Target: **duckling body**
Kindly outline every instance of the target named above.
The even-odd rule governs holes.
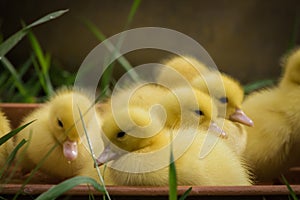
[[[224,141],[238,156],[242,156],[246,148],[247,142],[248,134],[246,130],[245,126],[239,123],[228,120],[222,118],[218,118],[216,121],[216,123],[219,127],[223,129],[226,134],[227,132],[227,137]]]
[[[249,95],[243,104],[245,110],[253,120],[256,126],[252,128],[247,128],[248,136],[248,140],[244,156],[251,167],[258,181],[271,181],[275,178],[279,177],[281,173],[283,173],[290,167],[299,162],[300,152],[299,146],[300,144],[300,126],[299,122],[300,116],[300,107],[298,106],[300,103],[300,82],[299,77],[294,75],[300,74],[300,49],[289,56],[286,61],[283,75],[278,85],[268,89],[264,89]]]
[[[136,132],[134,127],[130,127],[126,130],[121,130],[112,117],[104,118],[104,124],[103,128],[106,138],[105,149],[98,159],[99,164],[112,160],[107,169],[111,177],[116,184],[121,185],[136,185],[159,186],[165,186],[169,184],[168,174],[168,170],[170,155],[170,138],[172,134],[175,137],[172,143],[174,151],[175,163],[177,174],[177,180],[179,185],[251,185],[251,181],[243,162],[232,150],[232,149],[216,136],[212,135],[218,142],[207,156],[200,158],[200,154],[201,148],[205,140],[206,134],[200,133],[207,130],[201,128],[193,129],[189,128],[176,130],[165,128],[154,135],[151,132],[152,129],[145,128],[142,132]],[[137,121],[139,126],[146,128],[150,121],[144,110],[131,110],[132,121]],[[155,126],[160,121],[152,118],[152,122]],[[118,152],[117,148],[123,149]],[[130,132],[135,132],[134,136]]]

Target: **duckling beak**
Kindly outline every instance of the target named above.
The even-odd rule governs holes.
[[[240,109],[236,109],[236,110],[233,114],[232,113],[229,117],[230,120],[234,122],[238,122],[251,127],[255,125],[254,124],[252,120]]]
[[[72,161],[76,159],[78,155],[78,148],[77,141],[73,141],[68,137],[64,143],[63,144],[63,153],[65,157],[68,161]]]
[[[225,131],[218,126],[215,122],[211,122],[209,128],[209,130],[211,130],[221,135],[220,136],[220,137],[225,138],[227,138],[227,135]]]
[[[113,151],[113,150],[109,144],[108,146],[106,146],[102,153],[99,156],[96,160],[97,165],[100,166],[107,162],[112,161],[110,160],[114,160],[121,156],[121,153],[120,153]]]

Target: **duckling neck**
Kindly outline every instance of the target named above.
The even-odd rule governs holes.
[[[138,152],[141,152],[139,153],[143,152],[143,153],[155,151],[160,149],[164,147],[170,143],[171,139],[171,134],[167,131],[162,131],[162,132],[155,136],[151,139],[149,145],[145,148],[144,148]]]

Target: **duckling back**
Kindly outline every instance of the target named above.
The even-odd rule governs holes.
[[[283,62],[283,66],[284,72],[280,85],[290,84],[294,84],[299,85],[300,83],[300,49],[296,49],[284,57]]]
[[[248,140],[244,156],[251,167],[258,181],[271,181],[275,178],[279,177],[281,173],[283,173],[290,167],[300,163],[300,148],[300,127],[299,123],[300,115],[300,86],[298,81],[300,70],[300,49],[286,58],[283,74],[278,86],[258,91],[251,94],[246,98],[243,104],[244,109],[253,120],[255,126],[250,128],[246,127],[248,134]]]

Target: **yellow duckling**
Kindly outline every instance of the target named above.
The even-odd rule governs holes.
[[[34,111],[23,120],[23,124],[36,119],[32,124],[23,130],[18,134],[16,139],[17,143],[24,138],[28,141],[17,154],[17,161],[22,160],[21,166],[25,169],[29,170],[33,169],[36,165],[44,160],[40,170],[59,179],[63,179],[77,175],[79,170],[84,167],[85,163],[91,162],[92,157],[88,147],[83,125],[83,121],[91,141],[97,143],[93,145],[95,153],[100,152],[103,148],[103,146],[100,135],[100,129],[101,123],[99,118],[96,114],[93,103],[86,94],[77,90],[65,89],[61,89],[46,103],[40,108]],[[82,121],[79,113],[79,109],[81,112],[83,117]]]
[[[158,71],[158,77],[157,79],[159,83],[163,83],[171,87],[176,87],[184,85],[186,86],[190,84],[190,85],[207,93],[213,96],[219,112],[220,116],[235,122],[238,122],[248,126],[253,126],[253,121],[242,111],[241,106],[244,96],[243,90],[238,81],[227,75],[214,70],[209,69],[203,64],[197,60],[191,57],[187,56],[177,56],[162,64],[176,70],[177,74],[167,68],[163,68]]]
[[[118,116],[111,114],[106,115],[103,119],[103,127],[105,148],[97,160],[99,165],[111,161],[108,165],[107,171],[116,184],[121,185],[136,185],[159,186],[165,186],[169,184],[168,175],[168,170],[170,155],[170,138],[175,137],[172,142],[177,174],[177,181],[179,185],[252,185],[248,174],[243,164],[233,151],[220,139],[210,153],[205,158],[200,158],[200,151],[205,139],[205,128],[200,128],[194,129],[190,128],[172,129],[165,127],[153,133],[153,127],[161,127],[161,117],[154,114],[150,116],[147,110],[136,107],[129,110],[130,119],[127,109],[119,110]],[[115,119],[122,119],[120,122]]]
[[[11,139],[7,141],[0,146],[0,167],[2,168],[6,162],[8,156],[12,150],[13,148],[13,143]],[[4,113],[0,111],[0,137],[2,137],[11,131],[10,124],[8,120],[4,114]]]
[[[299,122],[300,116],[300,75],[300,50],[297,50],[287,57],[284,67],[284,72],[281,80],[276,87],[261,90],[253,93],[248,96],[243,104],[244,109],[254,121],[255,127],[251,128],[247,128],[248,136],[248,140],[244,156],[251,167],[258,181],[269,181],[280,176],[287,169],[300,161],[300,152],[299,148],[300,144],[300,126]]]
[[[106,104],[106,112],[102,112],[102,116],[113,111],[116,112],[128,107],[129,110],[138,107],[142,107],[150,113],[152,112],[160,112],[160,115],[164,115],[162,109],[166,110],[166,121],[165,126],[172,128],[179,126],[188,126],[195,125],[195,129],[201,122],[202,126],[210,127],[218,132],[222,137],[226,137],[226,133],[216,126],[217,125],[212,121],[217,118],[217,109],[212,102],[212,99],[206,94],[194,88],[181,87],[170,90],[160,85],[153,83],[142,84],[140,83],[132,87],[118,91],[112,95],[107,104],[111,105],[109,110]],[[203,117],[205,113],[205,119]],[[206,123],[202,122],[206,120]]]

